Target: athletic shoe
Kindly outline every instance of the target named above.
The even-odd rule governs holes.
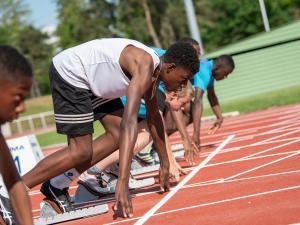
[[[95,172],[92,174],[89,173],[90,170],[88,170],[80,175],[78,183],[83,185],[85,187],[92,193],[98,195],[103,195],[110,194],[115,192],[115,184],[110,181],[110,177],[105,174],[104,172],[99,172],[101,173],[94,174]]]
[[[17,223],[11,207],[10,200],[7,198],[0,195],[0,224],[13,225],[17,225]]]
[[[145,167],[146,165],[137,158],[135,157],[133,157],[131,164],[131,171],[132,171],[138,170]]]
[[[159,165],[160,163],[159,156],[157,152],[154,147],[153,145],[153,148],[152,148],[150,153],[154,161],[153,162],[151,165]]]
[[[53,208],[57,213],[64,213],[69,212],[75,210],[71,202],[71,200],[68,192],[68,188],[62,189],[63,190],[54,187],[51,185],[50,180],[49,180],[44,183],[43,184],[40,190],[45,196],[46,197],[43,201],[47,201]]]
[[[136,157],[144,163],[148,165],[152,165],[154,163],[154,159],[151,154],[152,147],[152,143],[149,144],[143,149],[139,152],[137,153]]]

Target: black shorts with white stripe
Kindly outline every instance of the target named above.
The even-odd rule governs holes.
[[[52,63],[49,70],[49,76],[51,88],[54,110],[57,132],[62,134],[73,135],[79,135],[92,134],[94,130],[93,129],[93,121],[100,119],[106,115],[122,109],[124,108],[122,103],[119,98],[115,99],[105,99],[94,96],[92,92],[88,90],[76,87],[70,84],[63,79],[59,74]]]

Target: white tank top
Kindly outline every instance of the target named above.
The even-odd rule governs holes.
[[[90,41],[72,48],[67,49],[56,55],[53,59],[53,64],[58,72],[65,81],[77,87],[90,90],[97,96],[108,99],[116,98],[125,95],[130,81],[121,68],[119,61],[120,55],[124,48],[130,45],[143,49],[151,55],[153,59],[154,69],[159,65],[160,61],[159,56],[152,49],[137,41],[128,39],[118,38],[108,38],[106,39],[99,39]]]

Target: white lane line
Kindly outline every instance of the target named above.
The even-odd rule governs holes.
[[[134,224],[137,225],[141,225],[145,223],[156,211],[160,208],[174,195],[192,178],[197,173],[223,148],[226,144],[234,138],[234,135],[230,135],[223,141],[224,142],[204,160],[191,172],[171,191],[162,199],[151,209],[140,219]]]
[[[258,176],[247,177],[245,178],[232,179],[227,181],[222,182],[222,184],[225,183],[232,183],[241,181],[257,179],[262,178],[278,176],[294,174],[295,173],[300,173],[300,170],[290,170],[292,171],[288,171],[276,173],[267,174]],[[207,186],[212,185],[216,185],[220,184],[220,178],[217,179],[204,181],[203,182],[195,183],[183,186],[182,189],[190,188]],[[88,202],[90,203],[94,203],[92,202],[99,204],[99,203],[104,204],[110,203],[112,201],[116,199],[113,197],[105,197],[100,200],[92,201]],[[132,198],[137,197],[142,197],[148,195],[157,193],[162,192],[159,190],[157,191],[152,191],[141,193],[131,195]],[[31,211],[34,212],[38,212],[41,210],[39,209],[35,209]]]
[[[286,136],[292,134],[296,133],[300,133],[300,130],[293,130],[293,131],[286,133],[270,138],[264,140],[256,143],[252,143],[254,144],[249,146],[252,146],[259,145],[269,141],[271,140],[278,139],[278,138]]]
[[[244,181],[256,179],[257,182],[257,179],[271,177],[278,176],[295,174],[296,173],[300,173],[300,170],[291,170],[293,171],[288,171],[276,173],[267,174],[263,175],[249,177],[241,178],[234,179],[228,180],[221,182],[219,181],[223,178],[219,179],[217,179],[211,180],[210,184],[209,181],[196,183],[184,186],[183,188],[187,188],[200,187],[212,185],[228,183],[232,183],[242,181]]]
[[[261,159],[271,157],[285,155],[289,155],[295,153],[300,152],[300,150],[298,149],[296,150],[290,151],[279,153],[270,154],[261,156],[253,157],[244,159],[240,158],[232,160],[225,161],[217,163],[211,164],[209,164],[205,166],[206,168],[211,167],[219,166],[234,163],[238,163],[251,160]]]
[[[242,148],[249,147],[266,144],[270,144],[274,143],[288,140],[293,139],[299,139],[299,137],[297,137],[282,139],[277,140],[278,138],[291,134],[291,133],[300,132],[300,130],[298,129],[291,129],[291,132],[286,133],[275,136],[274,136],[271,138],[265,139],[259,142],[257,142],[245,145],[244,146],[234,147],[234,149],[238,149]],[[233,143],[242,142],[246,140],[254,139],[256,138],[265,135],[262,133],[255,133],[257,134],[253,134],[236,137],[235,140],[230,143]],[[207,142],[203,147],[211,145],[214,145],[219,143],[219,141],[215,141],[213,142]],[[184,146],[181,144],[176,144],[174,145],[175,147],[173,148],[179,148],[179,146]],[[285,131],[277,131],[273,133],[280,133]]]
[[[168,214],[181,211],[203,207],[213,205],[230,202],[240,200],[249,198],[254,197],[267,195],[271,194],[276,193],[293,190],[296,189],[300,189],[300,185],[296,185],[298,186],[292,186],[284,188],[272,190],[264,192],[260,192],[258,193],[241,196],[233,198],[226,199],[212,202],[195,205],[187,207],[181,208],[176,209],[162,212],[154,214],[153,216],[157,216],[161,215]],[[143,217],[136,217],[134,218],[129,219],[103,224],[105,225],[109,225],[118,224],[135,220],[142,218]]]
[[[225,126],[223,129],[224,132],[214,134],[214,137],[224,136],[233,133],[232,129],[236,129],[233,131],[237,134],[240,134],[245,133],[254,132],[260,129],[265,129],[267,128],[278,127],[265,132],[270,132],[271,134],[274,129],[274,132],[281,132],[276,130],[280,129],[283,126],[288,124],[292,126],[299,124],[299,119],[297,118],[291,118],[293,119],[282,121],[274,121],[274,119],[270,119],[267,121],[263,121],[265,122],[269,122],[269,125],[265,125],[257,126],[250,128],[243,128],[248,126],[247,125],[241,122],[242,124],[233,128],[227,123],[223,126]],[[204,131],[201,132],[203,133],[202,138],[203,140],[209,138],[211,138],[211,135],[206,135],[206,132]],[[190,132],[194,129],[190,128],[191,126],[191,125],[189,125],[188,131]],[[252,123],[248,125],[249,126],[250,125],[252,126],[257,123],[256,122],[252,122]],[[208,128],[203,128],[203,130],[206,130]],[[171,140],[173,138],[172,136]]]
[[[245,171],[234,175],[229,177],[225,178],[223,181],[231,179],[239,176],[253,171],[267,166],[278,162],[289,158],[297,155],[300,154],[300,151],[298,151],[292,154],[278,159],[265,164],[261,165],[257,167],[251,168],[253,169],[247,170]]]
[[[282,147],[286,145],[291,144],[295,142],[300,141],[300,138],[298,137],[296,138],[290,138],[278,140],[271,141],[268,143],[262,143],[262,145],[266,144],[270,144],[285,141],[292,141],[281,145],[280,145],[264,150],[265,152],[276,149],[277,148]],[[209,164],[204,167],[209,167],[221,165],[231,163],[241,162],[250,157],[252,157],[255,155],[250,155],[238,159],[232,160],[227,161],[213,164]],[[236,151],[237,151],[250,146],[251,145],[244,145],[246,146],[235,147],[226,149],[226,148],[221,151],[220,150],[220,154]],[[41,194],[41,192],[37,190],[33,191],[30,191],[29,195],[32,196]],[[206,153],[204,153],[200,154],[200,157],[205,157],[211,153],[208,152]],[[77,186],[70,186],[70,190],[75,189],[79,186],[75,185]],[[258,159],[263,158],[263,156],[261,157],[256,157],[252,159]],[[195,168],[193,167],[185,169],[188,170]],[[274,156],[277,154],[272,154],[268,156]],[[263,152],[257,152],[259,153],[255,153],[255,154],[259,154]]]
[[[267,143],[262,143],[261,145],[271,144],[284,141],[288,141],[290,142],[286,143],[272,147],[256,153],[254,154],[259,154],[265,151],[266,152],[270,150],[270,151],[280,147],[282,147],[286,145],[291,144],[295,142],[300,142],[300,138],[298,137],[299,138],[285,139],[279,140]],[[219,154],[230,153],[228,152],[233,152],[241,150],[245,148],[252,147],[254,147],[250,145],[252,144],[238,147],[226,148],[222,150]],[[208,155],[211,152],[207,152],[200,154],[200,157],[204,157]],[[252,150],[250,149],[246,149],[242,151]],[[246,158],[247,156],[243,157],[241,158]]]
[[[275,193],[292,190],[300,188],[300,185],[296,185],[298,186],[292,186],[284,188],[278,189],[262,192],[257,193],[253,194],[246,195],[233,198],[216,201],[208,203],[200,204],[188,207],[181,208],[173,210],[171,210],[155,214],[156,216],[161,215],[172,213],[180,211],[202,207],[212,205],[229,202],[240,200],[253,197],[261,196]]]
[[[285,143],[281,145],[276,146],[262,151],[252,154],[246,156],[239,159],[245,159],[250,158],[254,156],[260,155],[260,154],[268,152],[273,150],[276,149],[292,144],[300,141],[300,139],[292,141],[291,141],[287,143]]]

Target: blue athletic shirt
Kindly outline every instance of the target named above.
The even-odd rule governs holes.
[[[140,118],[146,118],[147,113],[146,108],[145,102],[144,99],[141,99],[141,102],[138,114],[139,119]],[[124,106],[126,105],[126,96],[124,96],[120,97],[121,100]],[[164,92],[164,88],[164,87],[161,86],[161,82],[159,85],[159,90],[163,90],[162,92]]]
[[[213,60],[201,59],[200,63],[200,67],[199,71],[195,75],[191,81],[192,85],[201,89],[205,92],[207,89],[208,88],[213,86],[214,84],[214,78],[212,75],[213,64]]]

